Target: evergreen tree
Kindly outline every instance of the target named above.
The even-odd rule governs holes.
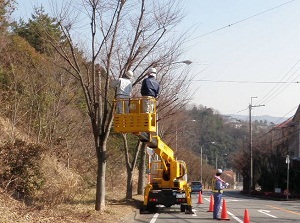
[[[9,24],[9,17],[14,10],[15,8],[14,9],[15,0],[0,0],[0,32],[3,33],[5,31]]]
[[[56,18],[53,18],[46,14],[42,6],[39,8],[35,8],[30,20],[29,18],[28,23],[21,19],[18,24],[14,25],[14,32],[28,41],[32,47],[34,47],[37,51],[41,53],[45,53],[49,55],[54,51],[53,48],[49,42],[50,39],[54,39],[57,41],[63,41],[63,36],[61,31],[59,27],[59,24]]]

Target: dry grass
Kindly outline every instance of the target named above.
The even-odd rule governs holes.
[[[135,195],[131,201],[125,201],[125,185],[115,184],[107,181],[107,186],[113,188],[114,192],[106,190],[106,210],[102,213],[98,212],[94,210],[95,204],[95,190],[84,191],[86,193],[76,197],[72,202],[64,204],[57,204],[64,200],[72,199],[74,195],[73,191],[79,183],[80,177],[74,173],[64,169],[54,160],[45,159],[41,169],[48,171],[43,171],[48,182],[39,195],[45,198],[49,202],[46,202],[38,196],[37,198],[42,202],[35,203],[35,205],[27,206],[22,202],[14,199],[0,189],[0,223],[74,223],[112,223],[110,222],[126,223],[130,222],[128,219],[136,210],[141,205],[143,197],[140,195]],[[21,132],[16,131],[11,134],[13,128],[8,119],[3,119],[0,115],[0,129],[2,133],[0,136],[0,147],[4,142],[9,141],[13,138],[23,139],[27,141],[29,137],[25,134],[21,134]],[[57,189],[57,185],[62,186]],[[62,191],[62,187],[67,190]]]
[[[17,222],[22,223],[35,223],[39,222],[48,223],[63,223],[80,223],[87,222],[85,223],[110,222],[128,222],[128,218],[135,212],[137,207],[141,206],[142,199],[142,195],[136,195],[132,201],[124,201],[120,196],[120,192],[109,192],[107,195],[106,209],[102,214],[94,210],[94,191],[90,191],[70,204],[63,204],[52,207],[47,207],[27,206],[21,202],[14,200],[6,194],[0,191],[0,223],[13,223]]]

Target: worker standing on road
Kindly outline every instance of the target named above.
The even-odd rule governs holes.
[[[223,189],[228,187],[229,185],[228,183],[224,183],[226,182],[220,178],[221,174],[222,174],[222,170],[221,169],[217,169],[216,175],[214,177],[212,181],[212,190],[214,198],[214,204],[213,219],[215,219],[220,220],[219,216],[218,216],[221,204],[222,197],[223,191]]]
[[[133,72],[129,70],[125,72],[125,77],[119,79],[112,82],[111,86],[114,88],[116,88],[116,98],[119,99],[117,98],[126,99],[124,100],[117,100],[116,109],[118,114],[119,113],[129,113],[129,100],[131,96],[132,88],[132,84],[131,79],[132,79],[134,74],[133,73]]]
[[[150,99],[155,98],[157,98],[159,93],[160,87],[158,82],[156,79],[157,72],[155,68],[149,68],[148,73],[148,77],[143,80],[141,88],[141,94],[143,97],[143,112],[150,113],[154,112],[153,111],[153,100]]]

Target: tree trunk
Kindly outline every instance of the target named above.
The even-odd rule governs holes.
[[[139,141],[137,142],[136,149],[133,155],[133,159],[131,163],[130,159],[129,150],[127,141],[126,134],[122,134],[123,142],[124,142],[125,152],[126,167],[127,175],[127,184],[126,195],[126,199],[132,199],[133,181],[133,173],[137,163],[137,160],[141,146],[141,142]]]
[[[105,209],[105,182],[106,164],[106,148],[102,147],[102,153],[100,147],[96,148],[98,149],[99,156],[98,154],[98,163],[97,178],[96,193],[96,197],[95,210],[98,211],[103,212]]]
[[[144,190],[145,183],[145,179],[146,165],[146,143],[143,143],[142,146],[141,153],[141,157],[139,165],[139,171],[138,184],[137,193],[138,195],[142,195]]]
[[[243,191],[249,193],[250,193],[250,178],[249,174],[243,174]]]
[[[127,168],[127,184],[126,195],[126,199],[132,199],[133,183],[133,170],[132,172],[131,168]]]

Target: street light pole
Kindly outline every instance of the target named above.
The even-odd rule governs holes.
[[[202,145],[200,149],[201,149],[201,158],[200,163],[201,161],[200,165],[201,169],[201,173],[200,180],[202,184],[203,180],[202,182],[203,178],[203,176],[202,178],[203,172],[203,152]]]
[[[289,168],[290,160],[289,155],[286,156],[287,170],[287,185],[286,198],[288,201],[289,193]]]
[[[209,144],[215,144],[215,142],[208,142],[208,143],[204,143],[200,148],[200,154],[201,152],[200,161],[200,169],[201,167],[200,174],[201,174],[200,177],[201,184],[203,181],[203,146],[209,143]],[[206,164],[207,162],[207,155],[206,157]],[[194,121],[196,120],[192,120],[190,121]]]
[[[249,106],[249,127],[250,143],[249,142],[250,150],[250,191],[253,190],[254,190],[253,183],[253,142],[252,125],[252,120],[251,111],[253,107],[258,107],[263,106],[265,105],[258,105],[256,106],[252,105],[252,99],[256,98],[258,97],[251,97],[251,102]]]

